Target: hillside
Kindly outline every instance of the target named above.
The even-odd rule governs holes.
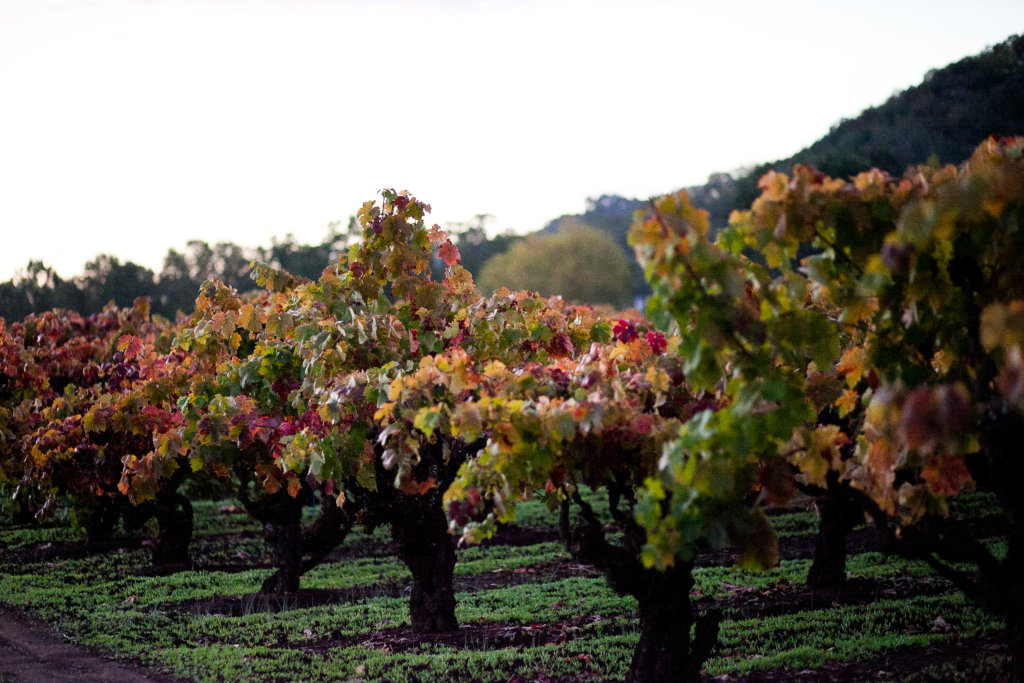
[[[789,172],[796,163],[810,164],[834,177],[847,177],[874,166],[899,176],[910,165],[926,162],[953,163],[968,157],[979,142],[991,135],[1011,136],[1024,134],[1024,37],[1015,35],[981,53],[928,73],[920,84],[892,96],[881,106],[868,108],[855,118],[841,121],[817,142],[785,159],[765,163],[739,174],[713,173],[705,184],[688,188],[693,203],[710,211],[713,228],[724,227],[732,210],[749,206],[758,195],[757,181],[768,169]],[[585,222],[611,234],[624,248],[634,209],[646,205],[645,201],[614,196],[604,196],[590,201],[584,214],[556,218],[543,229],[551,232],[570,219]],[[642,277],[634,283],[641,288]]]

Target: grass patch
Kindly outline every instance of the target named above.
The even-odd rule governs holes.
[[[707,662],[706,670],[711,675],[733,674],[780,669],[803,669],[819,667],[829,660],[849,661],[868,658],[894,648],[925,645],[943,640],[976,636],[996,631],[1004,627],[1001,622],[969,603],[958,593],[901,600],[881,600],[865,605],[800,612],[781,616],[725,622],[722,626],[716,655]]]
[[[472,589],[458,594],[457,617],[466,628],[454,642],[417,642],[397,649],[380,645],[408,630],[407,593],[410,572],[392,555],[389,530],[353,530],[345,541],[346,560],[317,567],[302,578],[302,589],[324,590],[324,602],[311,606],[269,603],[257,590],[271,569],[255,568],[242,571],[183,571],[164,576],[148,576],[149,548],[45,559],[30,552],[35,546],[82,539],[68,524],[43,527],[1,527],[0,540],[8,549],[21,549],[16,565],[9,551],[0,554],[0,601],[40,616],[74,641],[138,660],[175,676],[198,680],[340,680],[395,681],[454,680],[506,681],[516,674],[528,679],[546,676],[580,680],[616,680],[625,676],[638,636],[635,600],[617,595],[597,573],[577,567],[559,543],[546,542],[520,547],[494,545],[459,549],[455,580]],[[990,638],[1004,625],[966,600],[924,564],[869,551],[847,559],[851,579],[901,581],[907,586],[930,585],[930,594],[752,618],[728,606],[740,596],[773,595],[772,590],[796,590],[805,578],[810,560],[786,560],[770,571],[750,572],[734,567],[700,567],[694,573],[693,597],[727,605],[718,645],[706,666],[708,675],[737,677],[820,669],[830,663],[864,661],[894,652],[970,638]],[[196,536],[191,550],[198,566],[268,562],[271,557],[258,525],[223,502],[196,502]],[[813,533],[818,522],[813,510],[772,515],[772,522],[780,536]],[[518,523],[537,529],[552,528],[558,519],[535,500],[518,506]],[[981,681],[1005,664],[1005,655],[975,652],[964,666]],[[936,662],[907,680],[955,680],[957,662]],[[491,638],[487,627],[498,625],[520,635],[515,647]],[[986,515],[991,503],[981,499],[962,508]],[[990,546],[1005,553],[1005,544],[994,538]],[[336,597],[349,588],[356,597]],[[599,511],[602,500],[588,493]],[[233,600],[231,611],[219,606]]]

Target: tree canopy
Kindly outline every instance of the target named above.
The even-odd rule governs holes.
[[[585,304],[606,304],[619,308],[629,307],[632,299],[631,275],[628,261],[620,248],[608,234],[588,225],[579,222],[566,226],[557,233],[532,235],[514,245],[505,253],[492,257],[481,270],[479,285],[484,293],[503,287],[515,290],[527,289],[545,296],[561,295],[570,302]]]

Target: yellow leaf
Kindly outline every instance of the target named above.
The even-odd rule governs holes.
[[[820,426],[813,430],[806,430],[803,437],[804,443],[804,449],[801,454],[796,457],[796,464],[809,483],[825,486],[827,473],[831,470],[840,470],[842,463],[842,449],[850,443],[848,438],[837,425]]]
[[[873,297],[861,296],[852,298],[839,317],[840,322],[854,324],[868,318],[878,310],[878,301]]]
[[[505,374],[507,369],[505,364],[499,360],[495,360],[488,363],[484,369],[484,373],[487,377],[496,379],[501,377]]]
[[[859,401],[859,394],[852,389],[848,389],[835,401],[835,405],[838,409],[840,418],[844,418],[855,409]]]
[[[932,359],[931,364],[932,367],[937,373],[944,374],[948,373],[953,365],[954,357],[944,350],[941,349],[936,352]]]
[[[758,186],[763,192],[762,196],[770,201],[780,201],[786,198],[788,187],[789,179],[786,174],[773,171],[768,171],[758,182]]]
[[[251,332],[255,332],[258,331],[260,325],[258,320],[256,320],[255,309],[252,304],[247,303],[242,306],[238,313],[238,325],[243,328]]]
[[[995,218],[999,217],[1005,206],[1006,202],[1001,198],[994,198],[990,197],[982,200],[982,208],[991,216]]]
[[[865,199],[870,199],[878,197],[884,193],[887,180],[886,174],[875,167],[857,175],[854,179],[854,184],[857,190],[861,192]]]
[[[843,353],[836,367],[837,372],[845,378],[847,386],[851,388],[855,386],[859,383],[863,376],[867,359],[865,350],[863,346],[856,346],[848,349]]]
[[[983,345],[989,350],[999,346],[1006,348],[1018,345],[1024,345],[1024,300],[1016,300],[1008,303],[997,302],[989,305],[982,311],[980,323],[980,334]]]
[[[786,255],[782,248],[777,243],[769,243],[764,247],[763,252],[768,267],[773,268],[779,268],[786,262]]]
[[[397,401],[401,394],[403,386],[402,378],[395,378],[390,384],[388,397],[390,402]]]
[[[658,393],[664,393],[668,391],[671,381],[669,376],[666,372],[659,370],[653,366],[649,366],[645,375],[645,377],[651,385],[653,390]]]
[[[374,414],[374,421],[379,422],[385,421],[393,415],[394,407],[394,403],[389,402],[382,405]]]
[[[413,426],[429,437],[431,436],[439,424],[441,416],[439,409],[433,406],[421,408],[416,414],[414,418]]]
[[[467,441],[477,438],[483,430],[483,421],[480,411],[476,405],[468,402],[459,405],[456,409],[451,421],[450,431],[453,437],[466,439]]]

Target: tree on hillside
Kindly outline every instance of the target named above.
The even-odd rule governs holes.
[[[839,122],[825,137],[786,161],[774,165],[777,171],[796,163],[811,164],[832,177],[848,177],[873,166],[897,175],[908,166],[932,158],[941,163],[957,162],[969,156],[979,140],[992,135],[1019,135],[1024,133],[1024,37],[1012,36],[1005,41],[943,68],[930,71],[920,84],[895,95],[881,106],[869,108],[856,118]]]
[[[86,264],[84,274],[74,279],[82,295],[83,303],[82,308],[90,313],[101,310],[111,302],[122,308],[130,307],[136,298],[152,296],[156,288],[153,271],[130,261],[122,263],[117,257],[109,254],[101,254]]]
[[[249,265],[256,254],[251,250],[229,242],[218,243],[212,247],[203,240],[189,240],[183,253],[174,249],[168,250],[159,278],[158,288],[154,296],[156,311],[171,318],[178,312],[188,312],[192,310],[201,284],[208,279],[215,279],[226,283],[242,291],[254,289],[249,277]]]
[[[556,233],[565,227],[581,222],[602,231],[612,238],[626,256],[632,275],[633,297],[645,297],[650,294],[650,289],[644,277],[643,272],[635,260],[633,251],[628,242],[628,235],[635,211],[643,210],[647,205],[647,200],[631,199],[615,195],[602,195],[597,198],[588,198],[584,213],[577,215],[565,215],[551,221],[543,229],[543,233]]]
[[[83,307],[82,294],[73,281],[64,280],[54,269],[39,261],[31,261],[24,271],[19,272],[12,280],[0,284],[0,316],[10,322],[19,320],[34,312],[39,312],[56,308],[79,310]]]
[[[631,275],[626,257],[618,246],[607,234],[583,223],[576,223],[553,235],[534,234],[514,245],[506,252],[490,259],[481,270],[479,286],[484,293],[503,287],[515,290],[528,289],[544,296],[560,295],[573,303],[608,304],[620,308],[628,307],[632,300]]]
[[[341,224],[338,220],[328,224],[326,237],[319,244],[300,244],[290,232],[283,240],[273,239],[270,248],[259,247],[258,252],[258,260],[297,276],[313,280],[317,279],[328,265],[337,260],[338,254],[353,242],[358,240],[361,235],[357,222],[353,224],[354,216],[343,232],[339,228]]]
[[[463,267],[477,280],[485,263],[494,256],[505,252],[523,237],[507,231],[491,237],[487,237],[487,225],[493,217],[486,214],[479,214],[468,222],[449,225],[447,229],[460,252]]]
[[[733,210],[749,208],[760,193],[757,182],[769,171],[789,172],[795,164],[812,165],[831,177],[845,179],[874,167],[892,174],[901,174],[906,167],[934,158],[940,163],[955,163],[969,156],[979,140],[992,135],[1012,136],[1024,134],[1024,37],[1013,36],[981,53],[928,73],[920,84],[894,95],[882,105],[869,108],[854,118],[840,121],[823,137],[807,148],[785,159],[759,165],[747,171],[712,174],[704,185],[688,188],[688,195],[695,206],[709,211],[712,230],[724,229]]]

